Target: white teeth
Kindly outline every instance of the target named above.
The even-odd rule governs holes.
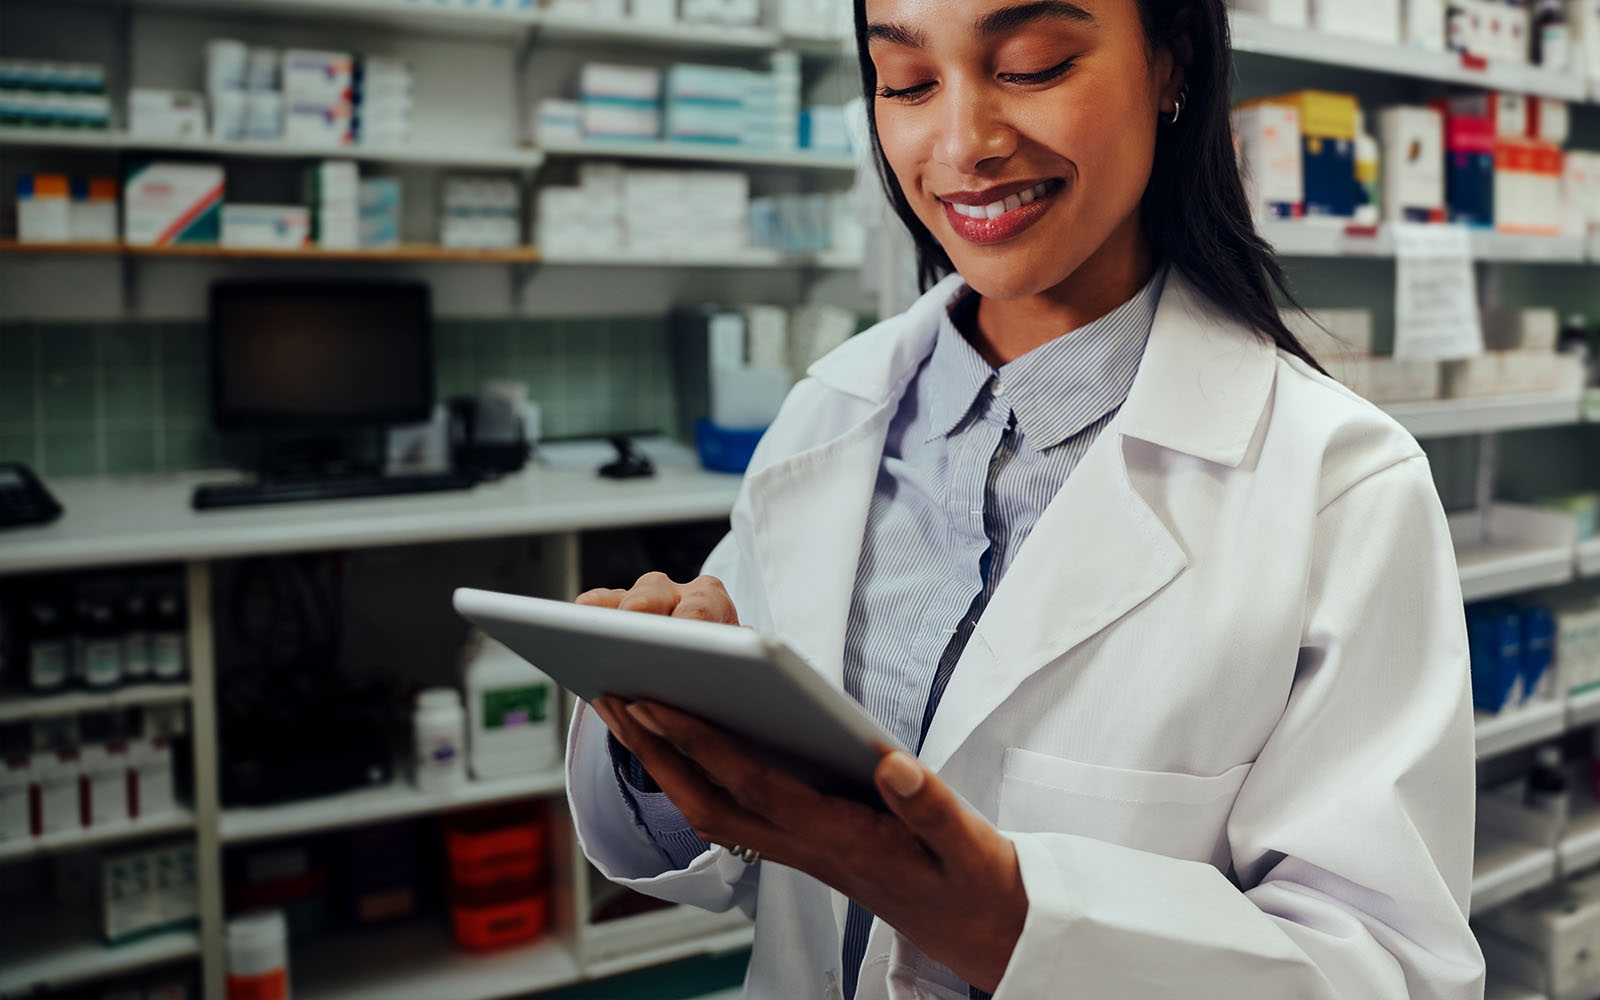
[[[1045,195],[1050,190],[1051,182],[1047,181],[1036,185],[1032,188],[985,205],[977,206],[954,203],[949,203],[957,213],[963,216],[976,219],[992,219],[1030,203]]]

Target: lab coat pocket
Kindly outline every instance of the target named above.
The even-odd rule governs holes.
[[[1226,873],[1231,864],[1226,835],[1227,819],[1252,764],[1240,764],[1217,776],[1205,777],[1173,772],[1154,772],[1093,765],[1019,748],[1006,750],[998,810],[999,829],[1027,833],[1069,833],[1182,859],[1208,862]]]

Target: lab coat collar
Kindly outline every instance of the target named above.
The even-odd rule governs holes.
[[[1233,468],[1242,461],[1263,412],[1275,373],[1275,347],[1214,307],[1175,267],[1167,277],[1140,369],[1119,417],[1120,433]],[[942,316],[967,287],[961,276],[952,274],[924,294],[905,313],[856,338],[812,366],[808,373],[826,386],[876,404],[897,400],[912,376],[933,349]]]

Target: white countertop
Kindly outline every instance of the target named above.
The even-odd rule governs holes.
[[[325,549],[350,548],[552,533],[726,517],[738,491],[740,477],[659,463],[653,478],[620,481],[600,478],[591,466],[558,469],[532,462],[522,473],[469,490],[367,499],[286,503],[198,512],[190,506],[195,484],[238,477],[230,473],[194,472],[173,475],[49,479],[46,485],[66,510],[54,524],[0,531],[0,574],[149,562],[194,560]]]

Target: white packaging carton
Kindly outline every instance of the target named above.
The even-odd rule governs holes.
[[[78,751],[74,750],[44,751],[35,753],[32,760],[34,776],[39,788],[39,832],[46,834],[76,829],[82,827],[81,796],[82,768]]]
[[[129,761],[134,771],[133,793],[130,799],[130,812],[138,817],[169,815],[177,809],[174,786],[175,761],[171,740],[163,735],[130,740],[128,746]]]
[[[1291,106],[1262,104],[1234,111],[1232,116],[1247,197],[1253,214],[1260,218],[1292,218],[1302,214],[1304,197],[1302,137],[1299,109]]]
[[[201,139],[207,135],[206,107],[204,98],[196,92],[139,88],[132,88],[128,98],[128,128],[130,133],[141,138],[162,139]]]
[[[221,241],[223,246],[245,248],[270,249],[299,249],[309,244],[311,229],[311,211],[303,206],[228,204],[223,207]]]
[[[26,754],[17,754],[0,759],[0,842],[30,837],[33,832],[32,799],[31,790],[34,778],[31,757]]]
[[[1428,51],[1443,51],[1446,47],[1446,35],[1445,30],[1447,11],[1445,0],[1404,0],[1405,12],[1405,41],[1413,47]]]
[[[1383,190],[1381,199],[1386,220],[1424,222],[1443,220],[1445,198],[1445,160],[1443,119],[1439,111],[1427,107],[1398,106],[1384,109],[1379,114],[1379,138],[1382,155],[1381,181]]]
[[[129,759],[126,743],[120,742],[88,744],[81,748],[81,758],[85,780],[88,786],[88,825],[95,827],[124,822],[129,818]]]
[[[220,219],[224,193],[224,174],[221,166],[157,161],[131,171],[124,186],[124,241],[132,245],[171,245],[181,243],[215,243],[220,235]]]

